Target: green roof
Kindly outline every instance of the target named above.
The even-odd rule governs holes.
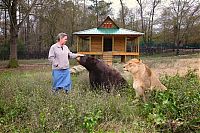
[[[84,31],[75,32],[72,34],[79,35],[138,35],[140,36],[144,34],[144,33],[139,32],[126,29],[120,28],[91,28],[93,29],[82,30]]]

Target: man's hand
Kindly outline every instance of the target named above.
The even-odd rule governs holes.
[[[77,57],[86,56],[83,54],[77,54]]]

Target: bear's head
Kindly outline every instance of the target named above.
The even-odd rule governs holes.
[[[82,57],[78,57],[76,58],[79,64],[85,67],[88,71],[92,71],[93,70],[97,67],[97,63],[98,63],[101,61],[93,57],[87,56],[80,56]]]

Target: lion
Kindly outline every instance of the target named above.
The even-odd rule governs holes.
[[[159,80],[155,75],[150,69],[148,66],[141,62],[143,61],[139,59],[131,59],[123,66],[124,71],[127,71],[131,73],[133,78],[133,87],[135,90],[136,94],[136,98],[143,96],[143,101],[146,101],[145,92],[147,90],[158,90],[162,91],[167,90],[167,89]]]

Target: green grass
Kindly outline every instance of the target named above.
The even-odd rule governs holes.
[[[29,60],[18,60],[19,64],[19,65],[23,66],[24,65],[49,65],[50,63],[49,64],[48,59],[33,59]],[[0,61],[0,67],[6,67],[8,65],[9,61],[10,60],[3,60],[5,61]],[[75,59],[71,59],[70,61],[70,65],[73,66],[78,64],[76,60]]]
[[[44,132],[53,133],[71,133],[78,132],[113,133],[118,132],[122,133],[167,132],[181,132],[185,133],[192,132],[198,132],[200,129],[200,112],[200,81],[198,76],[193,70],[189,70],[185,76],[176,75],[174,76],[165,76],[160,80],[167,86],[168,90],[164,92],[154,92],[148,93],[149,98],[147,103],[143,103],[141,100],[137,101],[134,100],[135,93],[133,89],[129,88],[117,94],[109,94],[102,91],[96,92],[89,90],[88,76],[86,72],[79,75],[72,75],[73,85],[72,91],[67,96],[60,90],[55,96],[51,91],[51,71],[50,67],[37,67],[33,69],[20,70],[10,69],[0,72],[0,132],[7,132],[11,133],[15,132],[26,133],[40,133]],[[30,63],[37,64],[41,60]],[[24,61],[25,64],[29,61]]]
[[[130,125],[129,120],[134,120],[135,117],[132,111],[133,106],[129,106],[128,102],[127,97],[119,97],[105,93],[97,93],[89,91],[87,84],[82,83],[76,84],[78,77],[74,76],[72,77],[74,85],[73,89],[68,96],[61,92],[55,95],[51,94],[51,72],[49,71],[45,72],[41,71],[27,71],[21,72],[17,71],[13,73],[13,71],[7,71],[0,74],[0,89],[1,87],[0,98],[1,96],[0,103],[1,107],[0,130],[6,132],[72,132],[76,132],[89,131],[94,128],[98,130],[98,125],[104,126],[103,122],[106,124],[111,122],[118,124],[118,121],[124,122]],[[120,130],[124,129],[125,130],[127,126],[121,125]],[[90,124],[92,126],[87,127],[86,124]],[[106,130],[115,131],[111,128]]]

